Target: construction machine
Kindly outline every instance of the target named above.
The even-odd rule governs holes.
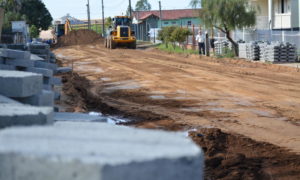
[[[105,47],[107,48],[114,49],[121,46],[126,46],[127,48],[136,49],[136,40],[135,33],[132,29],[131,27],[132,23],[131,18],[127,16],[117,16],[112,19],[113,23],[112,26],[110,26],[107,37],[105,39]]]

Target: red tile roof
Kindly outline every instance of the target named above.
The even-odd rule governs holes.
[[[179,9],[175,10],[162,10],[162,19],[165,20],[172,20],[184,18],[191,18],[198,17],[199,15],[199,9]],[[143,20],[147,18],[152,15],[159,17],[160,17],[160,13],[159,10],[156,10],[152,11],[134,11],[133,14],[134,17],[139,20]]]

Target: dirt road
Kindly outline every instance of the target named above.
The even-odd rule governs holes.
[[[56,49],[55,52],[65,65],[73,65],[76,72],[92,81],[94,85],[91,91],[96,95],[100,96],[103,102],[129,116],[135,116],[144,119],[138,126],[158,128],[170,123],[182,125],[193,128],[202,127],[216,127],[229,132],[233,132],[244,135],[256,140],[268,142],[286,148],[300,154],[300,74],[297,69],[265,64],[247,62],[239,60],[212,59],[193,57],[185,57],[178,55],[171,55],[153,50],[132,50],[124,49],[110,50],[102,48],[102,45],[85,45],[83,46],[72,46]]]

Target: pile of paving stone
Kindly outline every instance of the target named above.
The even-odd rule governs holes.
[[[62,72],[69,72],[69,68],[59,68],[53,63],[55,58],[51,53],[47,45],[40,44],[27,46],[15,45],[9,47],[15,49],[10,49],[1,44],[0,55],[0,179],[11,180],[15,179],[30,180],[36,179],[51,180],[71,180],[75,179],[98,180],[121,180],[125,179],[136,180],[186,180],[202,180],[204,175],[204,155],[202,150],[183,133],[176,133],[132,128],[107,124],[109,118],[99,115],[91,115],[83,113],[77,113],[55,112],[53,107],[55,94],[52,87],[60,84],[61,80],[53,75]]]
[[[239,57],[251,60],[259,60],[265,62],[270,62],[274,63],[279,62],[295,62],[297,58],[297,50],[296,46],[289,43],[284,43],[274,42],[270,43],[264,42],[253,42],[251,43],[243,43],[239,44]]]
[[[249,43],[239,43],[239,57],[242,58],[252,60],[259,60],[260,58],[260,50],[258,44],[256,42],[253,42]]]
[[[232,50],[232,44],[227,40],[219,40],[214,42],[215,50],[215,54],[218,55],[223,55],[227,53],[228,53],[228,51]]]

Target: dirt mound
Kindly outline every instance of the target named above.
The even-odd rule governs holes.
[[[196,132],[191,132],[190,135],[196,143],[202,147],[205,153],[206,159],[206,175],[205,179],[300,179],[300,156],[292,153],[290,153],[283,149],[267,143],[255,141],[251,139],[240,135],[223,133],[220,129],[211,128],[213,129],[202,129]]]
[[[71,31],[68,35],[61,36],[58,40],[58,41],[55,47],[60,47],[67,46],[78,45],[89,44],[97,42],[102,42],[102,40],[103,40],[101,36],[95,32],[96,31],[81,29],[83,30],[75,30]]]

